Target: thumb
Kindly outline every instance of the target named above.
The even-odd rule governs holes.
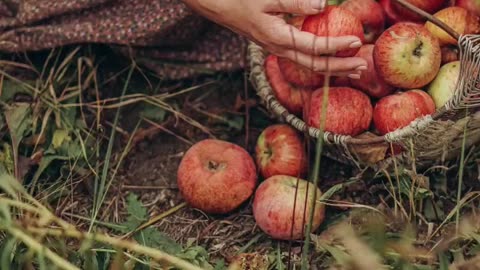
[[[326,0],[267,0],[266,12],[278,12],[294,14],[305,15],[316,14],[322,11],[326,4]]]

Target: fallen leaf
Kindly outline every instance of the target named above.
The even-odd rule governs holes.
[[[385,159],[387,152],[389,148],[387,143],[381,143],[377,144],[355,145],[350,146],[350,150],[353,155],[357,157],[360,161],[369,164],[373,164],[380,161]],[[362,139],[366,139],[370,138],[377,137],[376,135],[370,132],[364,132],[355,138]]]

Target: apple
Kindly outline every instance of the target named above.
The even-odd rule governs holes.
[[[308,15],[304,21],[301,30],[312,33],[318,36],[323,37],[327,36],[332,37],[351,35],[356,36],[361,39],[362,44],[365,40],[364,31],[362,23],[352,12],[345,8],[338,6],[327,6],[324,11],[314,15]],[[353,48],[337,51],[334,55],[338,57],[350,57],[355,55],[358,51],[359,47]]]
[[[437,109],[443,107],[448,100],[452,97],[456,88],[457,83],[460,73],[460,61],[456,61],[445,64],[441,67],[435,79],[431,83],[428,87],[427,92],[432,98],[434,102]]]
[[[374,0],[348,0],[344,2],[339,6],[353,12],[362,23],[364,31],[365,43],[373,43],[380,34],[384,31],[385,23],[385,16],[382,7],[379,3]]]
[[[374,44],[367,44],[362,46],[356,56],[365,59],[367,62],[368,69],[362,72],[360,79],[350,79],[350,82],[353,87],[363,91],[372,97],[376,98],[380,98],[387,95],[391,94],[395,89],[391,86],[386,83],[382,78],[378,76],[373,59]]]
[[[334,76],[336,77],[331,77],[331,86],[340,87],[351,87],[350,78],[345,76]]]
[[[373,122],[375,127],[380,134],[383,135],[403,127],[407,126],[416,119],[422,116],[429,115],[435,112],[435,104],[432,98],[425,92],[419,89],[413,89],[403,92],[399,92],[384,97],[377,102],[373,111]]]
[[[297,131],[287,124],[276,124],[268,127],[262,131],[257,140],[255,151],[256,163],[262,176],[266,178],[276,175],[288,175],[301,178],[306,176],[307,168],[307,156],[301,136]]]
[[[307,88],[298,87],[291,84],[284,78],[283,74],[280,69],[278,63],[278,57],[274,55],[269,55],[265,60],[265,72],[268,80],[272,88],[274,96],[277,98],[278,102],[284,106],[290,113],[297,115],[302,115],[304,107],[304,104],[308,104],[312,91],[311,89]]]
[[[426,85],[432,81],[436,75],[441,65],[441,52],[438,40],[424,27],[418,24],[407,22],[400,22],[388,28],[382,34],[376,41],[373,53],[373,57],[376,69],[379,75],[386,83],[395,87],[409,89],[420,88]]]
[[[394,0],[379,0],[379,4],[382,6],[385,16],[386,22],[386,26],[390,26],[396,23],[404,21],[408,21],[400,15],[393,9],[392,5],[392,1],[396,1]]]
[[[441,65],[443,65],[447,63],[459,60],[459,49],[455,46],[450,45],[446,45],[441,47],[441,52],[442,58]]]
[[[303,22],[306,16],[304,15],[292,15],[286,20],[288,24],[292,25],[298,29],[301,29]]]
[[[255,164],[253,159],[246,150],[235,144],[225,141],[214,139],[205,139],[191,146],[183,157],[179,165],[177,173],[177,181],[179,190],[186,202],[191,206],[211,214],[225,214],[237,208],[250,197],[253,193],[257,183],[257,176]]]
[[[436,12],[442,8],[446,6],[446,0],[405,0],[415,6],[427,12],[427,13],[432,14]],[[420,15],[411,11],[403,6],[399,3],[393,0],[392,5],[393,9],[402,17],[410,21],[425,21],[425,19]]]
[[[435,17],[449,26],[454,30],[461,35],[470,34],[476,34],[480,33],[480,17],[464,8],[455,6],[451,6],[441,10],[434,14],[434,18]],[[444,45],[448,44],[457,45],[457,40],[448,34],[443,30],[434,24],[428,21],[425,24],[426,29],[431,32],[434,36],[438,38],[440,45]]]
[[[294,62],[289,59],[281,57],[278,57],[277,61],[281,72],[286,81],[298,87],[318,87],[324,84],[325,75],[316,72],[311,69],[299,64]]]
[[[277,175],[269,178],[262,182],[257,189],[254,196],[253,207],[253,213],[257,226],[268,235],[275,239],[282,240],[295,240],[302,239],[305,233],[310,233],[315,231],[322,223],[325,217],[325,206],[317,200],[322,196],[320,189],[309,182],[305,180],[291,176],[283,175]],[[305,232],[305,227],[313,210],[312,232]],[[316,200],[313,209],[311,208],[312,200]]]
[[[325,124],[325,130],[337,134],[355,136],[365,131],[369,128],[371,122],[373,109],[369,97],[361,91],[350,87],[330,87],[328,93]],[[321,88],[314,91],[311,96],[309,113],[306,115],[308,125],[319,128],[322,121],[322,110],[324,90],[325,89]]]
[[[480,16],[480,0],[456,0],[455,2],[455,6],[461,7],[466,9],[476,14],[476,15]]]

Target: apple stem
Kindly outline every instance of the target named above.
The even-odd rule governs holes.
[[[213,161],[208,161],[208,169],[210,170],[214,170],[218,169],[219,165],[217,162]]]
[[[404,0],[394,0],[406,8],[422,16],[437,26],[441,28],[451,36],[457,40],[458,41],[460,37],[460,35],[454,30],[449,26],[437,18],[432,15],[413,5]]]

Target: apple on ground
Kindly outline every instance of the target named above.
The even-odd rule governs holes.
[[[286,124],[275,124],[277,125],[272,125],[263,130],[257,140],[255,151],[256,163],[261,174],[265,179],[275,175],[288,175],[302,178],[306,176],[307,170],[307,155],[302,138],[298,132],[290,126]]]
[[[373,43],[379,35],[383,32],[385,25],[385,17],[384,12],[381,5],[377,1],[373,0],[348,0],[339,5],[344,8],[352,12],[362,23],[364,31],[365,43]]]
[[[335,134],[355,136],[367,130],[371,123],[373,110],[370,99],[366,94],[359,90],[348,87],[331,87],[328,91],[325,125],[325,130]],[[322,112],[324,89],[320,88],[312,93],[310,104],[309,112],[306,116],[308,125],[319,128],[322,122]]]
[[[441,47],[441,52],[442,58],[441,65],[459,60],[459,51],[458,47],[451,45],[446,45]]]
[[[308,181],[295,177],[284,175],[277,175],[269,178],[260,184],[255,193],[253,204],[253,213],[256,223],[262,231],[273,238],[280,240],[295,240],[302,239],[305,233],[310,233],[314,231],[320,226],[324,219],[325,215],[325,206],[317,200],[322,196],[320,189]],[[313,212],[313,222],[311,232],[304,232],[312,210]],[[313,199],[315,201],[314,208],[311,207]]]
[[[205,139],[195,144],[187,150],[179,165],[177,173],[177,181],[179,190],[186,202],[191,206],[211,214],[225,214],[237,208],[253,194],[257,183],[257,174],[254,160],[246,150],[235,144],[225,141],[214,139]]]
[[[448,0],[406,0],[406,1],[422,10],[428,12],[426,13],[432,14],[445,7]],[[399,3],[393,0],[392,5],[393,9],[402,17],[410,21],[425,21],[425,19],[420,15],[411,11],[403,6]]]
[[[438,40],[424,27],[418,24],[407,22],[400,22],[386,29],[376,41],[373,53],[373,57],[376,69],[380,77],[388,84],[398,88],[411,89],[424,87],[434,79],[441,65],[441,52]]]
[[[460,74],[460,61],[455,61],[446,64],[441,67],[436,77],[428,87],[427,91],[432,98],[434,102],[437,109],[443,107],[447,101],[451,99],[456,89],[457,82]]]
[[[478,16],[480,16],[480,0],[456,0],[455,2],[455,6],[461,7],[466,9],[474,13]]]
[[[284,77],[279,67],[278,61],[278,57],[274,55],[269,55],[265,60],[265,72],[268,80],[272,88],[274,96],[277,98],[278,102],[284,106],[289,112],[298,116],[303,114],[304,104],[308,104],[312,91],[310,88],[300,87],[295,86],[289,83]]]
[[[453,6],[452,7],[448,7],[439,11],[434,14],[434,18],[435,17],[449,26],[454,30],[461,35],[468,34],[476,34],[480,33],[480,17],[473,13],[461,7]],[[425,24],[426,29],[432,33],[439,41],[440,45],[444,45],[449,44],[456,45],[458,41],[443,30],[434,24],[428,21]]]
[[[375,66],[373,58],[374,44],[367,44],[362,46],[356,56],[365,59],[367,62],[368,69],[362,72],[360,79],[350,79],[350,83],[353,87],[363,91],[372,97],[376,98],[380,98],[384,96],[388,95],[394,92],[394,87],[386,83],[382,78],[378,76]]]
[[[361,21],[350,11],[345,8],[338,6],[327,6],[324,11],[314,15],[310,15],[305,18],[301,30],[314,34],[320,37],[324,37],[328,36],[331,37],[348,36],[346,35],[357,36],[363,44],[365,40],[363,25]],[[358,51],[359,47],[353,48],[337,51],[335,54],[336,57],[350,57],[355,55]]]
[[[425,91],[418,89],[413,89],[403,92],[398,92],[384,97],[377,102],[374,108],[373,115],[373,122],[375,127],[381,135],[383,135],[409,125],[413,121],[419,117],[429,115],[435,113],[435,104],[433,100]]]

